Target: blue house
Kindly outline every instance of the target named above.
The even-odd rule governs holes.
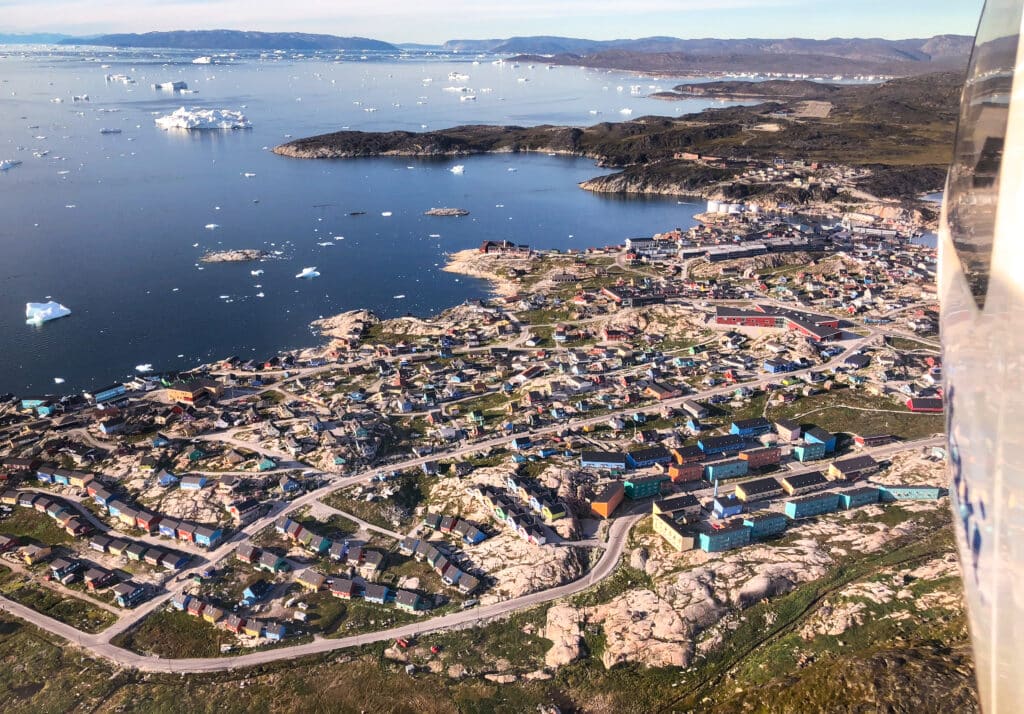
[[[898,500],[934,500],[939,498],[943,495],[944,489],[936,486],[883,486],[879,487],[879,493],[881,501],[886,502],[890,502]]]
[[[753,418],[734,421],[730,427],[730,434],[746,437],[755,437],[772,431],[772,425],[770,421],[762,416]]]
[[[834,492],[823,492],[785,501],[785,515],[792,519],[797,519],[819,515],[836,511],[839,505],[839,496]]]
[[[243,592],[243,602],[249,606],[265,598],[272,588],[268,582],[260,578],[245,588]]]
[[[98,390],[94,390],[90,392],[86,392],[85,396],[92,399],[95,403],[99,404],[105,402],[118,398],[125,395],[127,391],[123,384],[113,384]]]
[[[819,443],[806,443],[804,444],[799,444],[793,447],[793,456],[802,463],[808,461],[821,459],[825,457],[826,449],[825,444]]]
[[[744,504],[734,494],[715,498],[713,502],[713,513],[716,518],[723,519],[739,515],[743,510]]]
[[[742,449],[746,442],[742,436],[731,434],[729,435],[705,437],[698,440],[698,447],[706,454],[724,453],[730,451],[736,451]]]
[[[37,470],[36,475],[37,480],[44,483],[54,483],[55,477],[54,473],[57,469],[53,467],[46,466],[44,465]]]
[[[704,470],[705,479],[709,481],[724,480],[732,478],[737,478],[748,474],[749,462],[743,459],[730,459],[727,460],[709,463],[705,465]]]
[[[627,453],[626,457],[628,465],[633,468],[647,468],[659,464],[667,464],[671,462],[672,458],[670,452],[664,447],[659,445]]]
[[[767,359],[762,366],[763,370],[771,374],[775,374],[784,373],[792,370],[792,366],[791,362],[785,360],[771,359]]]
[[[159,535],[173,539],[177,537],[177,529],[179,525],[179,522],[168,518],[163,518],[158,525]]]
[[[787,524],[787,519],[783,514],[767,511],[762,511],[743,517],[743,525],[750,529],[751,539],[757,539],[779,534],[785,531]]]
[[[218,527],[210,527],[200,525],[196,527],[194,538],[197,545],[208,547],[212,547],[220,541],[223,537],[223,529]]]
[[[267,624],[263,631],[263,636],[270,641],[281,641],[284,637],[286,633],[285,625],[278,623],[274,623],[272,624]]]
[[[836,445],[836,437],[829,432],[816,426],[804,431],[804,439],[806,443],[811,444],[819,443],[825,445],[825,453],[831,453],[835,451]]]
[[[851,509],[871,504],[878,503],[880,495],[878,488],[872,487],[862,487],[839,493],[841,509]]]
[[[49,403],[50,400],[43,398],[27,397],[29,398],[23,398],[20,403],[22,410],[33,410],[45,404]]]
[[[719,552],[732,549],[750,543],[751,530],[740,523],[719,528],[710,528],[702,529],[699,533],[699,547],[706,552]]]
[[[529,436],[521,436],[513,439],[511,444],[513,449],[519,451],[528,449],[533,445]]]
[[[164,470],[158,477],[158,482],[160,486],[167,487],[173,486],[174,484],[178,483],[179,479],[171,473]]]

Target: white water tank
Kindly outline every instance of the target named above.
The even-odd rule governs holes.
[[[718,212],[720,206],[720,202],[716,200],[707,200],[707,213],[714,214]]]

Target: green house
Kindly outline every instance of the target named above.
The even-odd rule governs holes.
[[[629,479],[624,482],[624,489],[627,497],[634,500],[648,497],[657,496],[660,494],[662,483],[670,480],[667,475],[652,476],[639,478]]]
[[[274,469],[278,466],[275,461],[268,457],[264,457],[257,465],[257,470],[261,472],[269,471]]]

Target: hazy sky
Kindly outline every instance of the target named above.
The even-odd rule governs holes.
[[[439,42],[457,38],[482,38],[545,34],[603,39],[664,35],[682,37],[925,37],[942,33],[974,34],[983,0],[497,0],[279,0],[0,0],[0,32],[65,32],[71,34],[217,28],[274,31],[295,31],[366,36],[393,42]]]

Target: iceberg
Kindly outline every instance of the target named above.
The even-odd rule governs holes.
[[[0,171],[5,171],[20,165],[22,162],[19,160],[9,159],[0,160]]]
[[[449,169],[450,172],[457,175],[460,175],[464,173],[464,165],[455,165]]]
[[[296,278],[307,279],[311,279],[317,277],[319,277],[320,273],[316,271],[316,267],[305,267],[300,273],[295,276]]]
[[[154,90],[176,91],[182,91],[188,89],[187,83],[183,81],[167,81],[169,82],[155,83],[151,85]]]
[[[208,230],[215,230],[220,227],[219,224],[214,223],[210,223],[203,226]]]
[[[54,381],[55,384],[61,384],[65,383],[65,379],[60,377],[55,377],[53,381]]]
[[[140,373],[147,373],[153,371],[153,365],[150,363],[140,364],[135,366],[135,370]]]
[[[213,64],[213,59],[209,56],[201,56],[192,60],[192,64]]]
[[[264,270],[262,269],[259,269],[255,270],[251,270],[250,273],[253,276],[258,276],[264,274]]]
[[[35,325],[40,325],[45,322],[57,319],[71,314],[71,311],[63,305],[56,302],[51,301],[44,303],[26,303],[26,324]]]
[[[251,128],[251,124],[245,116],[240,112],[223,109],[214,109],[204,110],[181,107],[169,115],[157,118],[155,122],[157,126],[163,129],[210,130],[217,130],[246,129]]]

